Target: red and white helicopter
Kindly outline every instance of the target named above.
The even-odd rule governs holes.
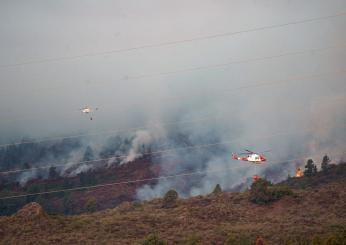
[[[244,150],[247,152],[238,154],[235,153],[232,153],[232,159],[237,160],[250,162],[255,164],[255,166],[258,165],[262,164],[267,161],[267,160],[266,156],[262,153],[256,153],[252,151],[248,150]],[[252,176],[254,182],[262,178],[258,175],[256,174]],[[269,151],[264,151],[267,152]],[[257,170],[256,171],[257,173]]]
[[[245,161],[250,162],[256,164],[261,164],[265,162],[266,162],[267,158],[266,157],[263,153],[256,153],[252,151],[248,150],[244,150],[247,152],[238,154],[236,153],[232,153],[232,159],[237,160]]]

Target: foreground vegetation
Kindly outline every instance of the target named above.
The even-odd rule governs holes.
[[[287,193],[280,196],[279,200],[262,203],[257,203],[251,200],[251,189],[241,193],[230,193],[219,191],[206,196],[200,196],[187,199],[176,198],[176,193],[172,192],[163,199],[157,199],[147,202],[126,202],[115,208],[99,212],[73,216],[31,215],[27,212],[0,218],[0,240],[2,244],[253,244],[257,237],[261,236],[267,244],[345,244],[346,228],[346,192],[345,188],[346,178],[324,177],[317,175],[290,181],[295,185],[292,193],[282,192],[282,185],[269,185],[270,193]],[[323,178],[323,184],[299,188],[296,182],[302,183],[318,181],[319,177]],[[339,176],[345,175],[345,164],[337,167]]]

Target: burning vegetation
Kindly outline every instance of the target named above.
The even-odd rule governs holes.
[[[304,176],[304,174],[302,170],[300,170],[302,169],[298,167],[296,170],[295,175],[296,178],[300,178]]]

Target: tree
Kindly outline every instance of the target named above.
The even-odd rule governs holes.
[[[54,179],[58,177],[59,176],[56,170],[56,167],[50,167],[49,170],[49,177],[50,179]]]
[[[30,169],[31,167],[29,163],[27,162],[26,162],[23,164],[23,168],[26,169]]]
[[[73,212],[74,207],[73,202],[70,196],[70,193],[68,192],[66,192],[63,199],[63,210],[64,214],[72,214]]]
[[[91,171],[86,171],[88,172],[81,172],[79,175],[79,179],[81,186],[93,185],[97,184],[97,182],[95,174]]]
[[[307,161],[307,165],[306,163],[305,168],[304,175],[309,177],[312,176],[316,175],[317,171],[317,168],[315,164],[314,164],[312,159],[310,159]]]
[[[221,186],[218,184],[217,184],[214,189],[212,193],[214,194],[218,194],[222,192]]]
[[[83,161],[90,161],[94,159],[94,154],[92,149],[89,145],[86,149],[86,150],[83,157]]]
[[[330,166],[329,165],[330,161],[331,161],[329,157],[326,155],[325,155],[322,160],[321,166],[323,173],[327,173],[328,171]]]

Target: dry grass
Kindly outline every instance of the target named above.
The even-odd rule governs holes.
[[[1,244],[140,244],[149,234],[154,233],[169,244],[223,244],[229,236],[243,235],[250,239],[254,240],[257,235],[261,235],[269,244],[284,244],[284,241],[292,240],[290,244],[299,244],[299,238],[312,239],[317,235],[326,236],[339,233],[346,228],[346,200],[345,179],[307,190],[295,190],[295,195],[286,197],[281,200],[270,205],[257,205],[248,201],[248,193],[222,193],[215,195],[178,200],[177,207],[169,209],[162,209],[162,199],[157,199],[143,203],[124,203],[116,208],[90,214],[71,216],[50,216],[43,220],[36,220],[23,221],[14,216],[0,218],[0,232]]]

